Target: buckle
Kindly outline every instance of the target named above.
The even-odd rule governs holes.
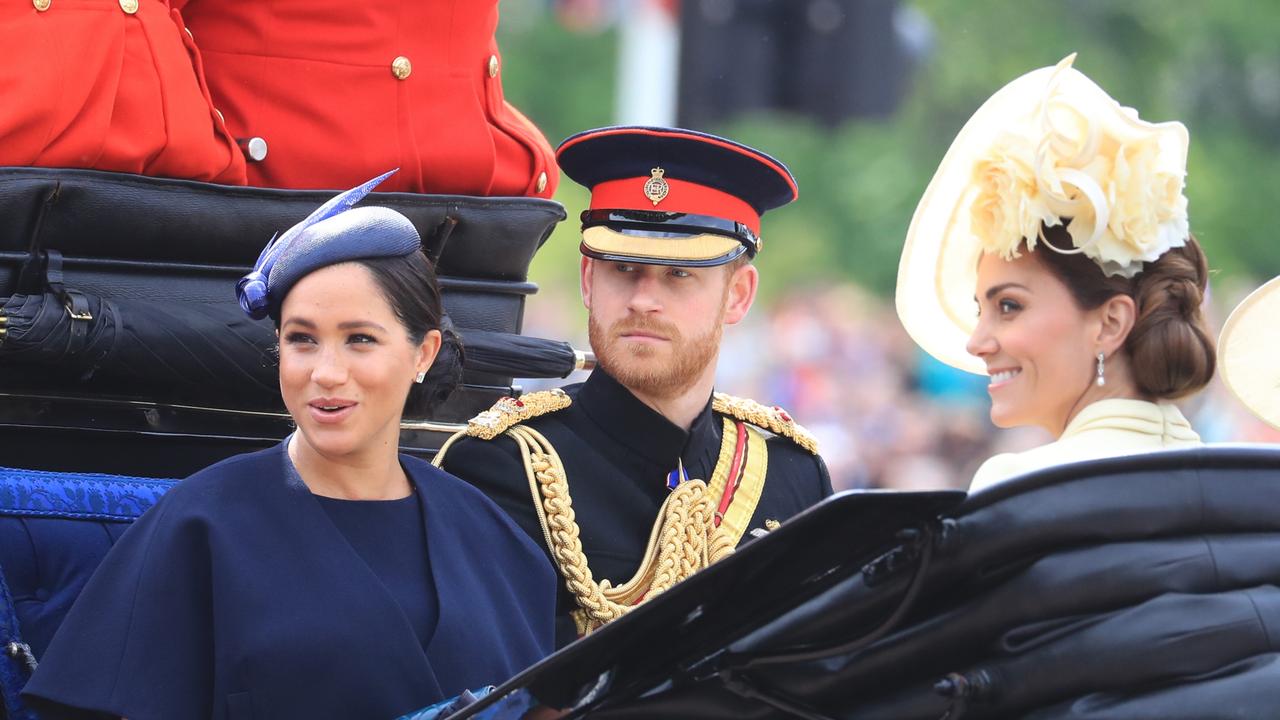
[[[64,306],[71,320],[92,321],[94,318],[82,296],[68,294],[64,301]]]
[[[68,300],[64,305],[70,318],[73,320],[81,320],[90,321],[94,319],[94,318],[90,311],[86,309],[78,310],[73,309],[72,303]]]

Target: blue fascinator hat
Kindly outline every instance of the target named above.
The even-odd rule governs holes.
[[[255,320],[267,317],[273,308],[277,308],[292,287],[305,276],[327,266],[360,259],[408,256],[422,248],[419,234],[409,219],[392,209],[381,207],[353,207],[396,170],[392,170],[329,200],[303,220],[271,240],[259,256],[252,271],[239,280],[236,287],[237,298],[242,309]]]

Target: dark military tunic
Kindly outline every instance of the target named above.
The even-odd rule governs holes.
[[[525,424],[543,434],[554,447],[564,464],[583,548],[595,580],[609,579],[615,586],[629,580],[639,568],[661,505],[667,496],[666,476],[681,459],[689,477],[709,481],[720,453],[723,420],[712,411],[710,399],[687,433],[647,406],[603,370],[596,369],[585,383],[564,388],[573,401],[568,408],[530,420]],[[514,440],[501,435],[491,441],[469,437],[458,440],[445,454],[444,469],[480,488],[509,514],[541,547],[546,544],[533,501],[522,456]],[[768,465],[762,494],[747,531],[764,527],[766,520],[783,521],[833,493],[824,461],[784,437],[768,438]],[[578,606],[562,582],[557,603],[557,647],[576,639],[576,629],[568,613]]]

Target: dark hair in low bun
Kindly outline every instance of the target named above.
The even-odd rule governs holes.
[[[415,417],[422,417],[446,402],[458,386],[462,383],[464,355],[463,347],[459,336],[454,332],[450,318],[446,315],[444,319],[445,327],[440,328],[442,335],[442,346],[423,383],[414,385],[411,389],[406,405],[406,414]]]
[[[1208,278],[1207,260],[1194,236],[1189,236],[1185,245],[1166,252],[1131,279],[1118,276],[1107,277],[1095,262],[1082,254],[1065,255],[1046,248],[1038,248],[1033,254],[1067,286],[1079,307],[1085,310],[1095,309],[1115,295],[1126,295],[1134,299],[1137,311],[1134,325],[1124,344],[1137,390],[1144,396],[1155,399],[1174,400],[1197,392],[1210,383],[1216,368],[1215,344],[1201,309]],[[1045,239],[1059,249],[1073,246],[1064,225],[1044,228]]]
[[[462,379],[463,350],[450,320],[445,314],[437,276],[432,265],[421,251],[402,257],[362,259],[354,261],[367,268],[403,326],[408,330],[410,341],[419,344],[430,330],[441,330],[443,343],[423,383],[412,386],[405,405],[405,415],[420,417],[447,400]]]

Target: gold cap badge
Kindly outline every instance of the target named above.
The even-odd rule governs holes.
[[[657,167],[651,170],[652,177],[645,182],[644,188],[644,192],[647,198],[656,206],[669,194],[669,186],[663,177],[664,173],[663,168]]]

